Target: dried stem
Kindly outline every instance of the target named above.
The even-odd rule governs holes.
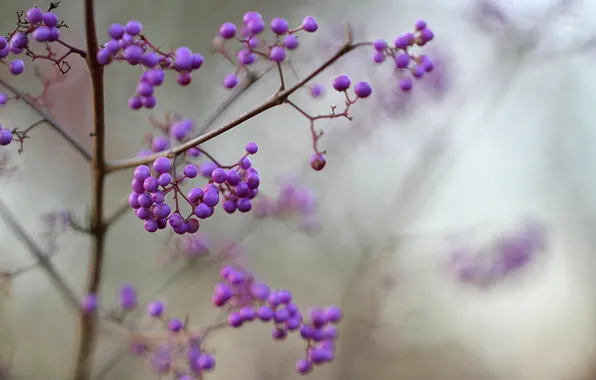
[[[53,283],[57,286],[63,296],[74,309],[79,310],[79,302],[78,297],[69,285],[65,281],[63,277],[51,261],[51,254],[43,250],[28,234],[26,230],[18,221],[16,216],[11,212],[9,208],[4,202],[0,200],[0,217],[2,217],[10,230],[21,239],[38,263],[45,271],[48,275]]]
[[[103,218],[104,182],[106,172],[105,157],[105,134],[104,71],[96,57],[99,49],[95,21],[93,0],[84,0],[85,33],[88,54],[86,60],[92,82],[93,124],[91,134],[94,138],[91,164],[93,172],[93,180],[90,219],[90,229],[93,236],[93,245],[88,270],[88,277],[85,292],[89,294],[97,294],[99,290],[102,279],[104,251],[107,228]],[[79,349],[72,380],[89,380],[92,364],[92,357],[97,328],[96,319],[97,313],[84,313],[80,312],[80,326]]]
[[[33,101],[31,100],[29,96],[8,82],[0,78],[0,84],[16,95],[16,97],[24,102],[41,116],[43,121],[47,123],[57,132],[78,152],[84,157],[86,161],[91,161],[92,154],[87,148],[72,135],[68,129],[59,124],[56,120]]]

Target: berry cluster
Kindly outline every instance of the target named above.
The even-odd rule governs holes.
[[[296,364],[296,371],[301,374],[307,374],[312,370],[313,366],[331,362],[335,356],[335,341],[338,337],[338,331],[335,325],[342,320],[342,310],[335,306],[331,306],[325,309],[314,308],[309,311],[307,321],[297,305],[292,302],[292,294],[287,290],[272,291],[266,284],[256,283],[254,277],[242,269],[231,266],[224,266],[219,273],[223,281],[215,286],[212,301],[217,307],[231,306],[236,310],[229,314],[227,322],[229,326],[237,328],[255,320],[273,323],[272,336],[273,340],[284,340],[290,332],[300,332],[301,337],[307,342],[306,357],[299,360]]]
[[[196,233],[199,229],[199,219],[206,219],[214,215],[215,207],[221,202],[223,209],[228,213],[233,213],[237,210],[244,213],[252,210],[252,200],[257,196],[260,183],[259,172],[253,167],[249,156],[257,153],[258,147],[256,143],[252,142],[246,145],[246,153],[235,165],[224,167],[212,162],[206,162],[198,167],[190,162],[185,166],[182,173],[172,175],[174,169],[172,160],[165,157],[161,157],[155,160],[151,168],[144,165],[139,166],[135,169],[132,184],[132,192],[129,197],[129,204],[136,212],[137,217],[144,221],[144,229],[149,232],[155,232],[159,229],[165,229],[169,224],[176,234]],[[208,179],[208,183],[203,188],[193,187],[185,196],[180,187],[185,180],[195,178],[200,175]],[[180,204],[180,198],[185,200],[193,211],[185,217],[181,215]],[[167,193],[172,193],[175,204],[174,210],[166,203]]]
[[[262,35],[268,27],[260,14],[252,11],[246,13],[243,17],[243,27],[239,30],[235,23],[227,22],[220,27],[219,34],[215,41],[215,45],[220,53],[237,67],[236,72],[227,75],[224,79],[223,84],[225,88],[230,89],[236,87],[240,80],[239,72],[262,60],[279,64],[287,60],[288,53],[296,50],[300,44],[296,35],[300,31],[305,31],[312,34],[318,30],[318,24],[315,18],[309,16],[304,19],[300,27],[291,29],[287,20],[283,18],[275,18],[270,22],[269,27],[273,35],[273,41],[269,42],[263,39]],[[240,48],[235,50],[235,54],[229,51],[227,41],[237,39],[242,44]]]
[[[6,59],[10,54],[19,55],[23,53],[33,58],[41,58],[32,52],[29,45],[31,38],[37,42],[43,43],[60,42],[60,28],[65,25],[60,23],[56,14],[50,10],[46,12],[37,7],[33,7],[24,12],[18,13],[19,19],[17,23],[17,27],[8,37],[0,36],[0,61]],[[14,75],[19,75],[23,73],[25,69],[25,64],[22,59],[14,58],[8,65],[10,72]],[[59,66],[63,61],[65,56],[58,59],[50,59]],[[53,3],[49,9],[55,9],[57,6]],[[44,58],[49,58],[52,53],[48,51],[48,55]],[[61,67],[61,71],[65,68]]]
[[[490,242],[487,246],[474,248],[467,246],[459,247],[451,252],[449,259],[450,268],[460,282],[481,287],[493,285],[503,278],[522,269],[535,260],[538,255],[544,248],[546,243],[544,227],[535,223],[531,223],[518,230],[509,232],[504,236]]]
[[[111,40],[105,43],[96,56],[100,65],[107,65],[114,61],[125,61],[131,65],[141,65],[144,69],[136,93],[129,101],[129,107],[134,110],[142,108],[154,108],[156,104],[155,87],[162,85],[165,79],[165,74],[164,70],[169,69],[178,72],[177,80],[178,84],[185,86],[191,83],[193,71],[197,70],[202,66],[203,56],[186,47],[181,47],[173,52],[163,52],[158,48],[142,33],[143,27],[139,21],[131,20],[124,25],[120,24],[112,24],[108,30]]]
[[[371,59],[376,63],[381,63],[385,62],[387,57],[391,57],[394,61],[396,70],[403,75],[399,84],[401,91],[406,92],[410,92],[413,87],[413,82],[412,77],[416,79],[421,79],[425,73],[431,72],[435,67],[431,59],[425,55],[416,56],[407,50],[415,46],[422,47],[434,39],[434,33],[427,26],[426,21],[420,20],[415,23],[415,33],[408,32],[396,38],[392,47],[384,39],[378,39],[373,42],[373,46],[375,51]]]

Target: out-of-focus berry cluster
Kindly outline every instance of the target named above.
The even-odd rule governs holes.
[[[530,223],[522,228],[512,231],[482,247],[473,248],[468,246],[460,247],[451,253],[449,259],[449,265],[456,278],[463,283],[484,287],[495,284],[500,280],[523,269],[536,260],[539,253],[545,248],[546,240],[544,227],[535,223]]]
[[[153,371],[162,376],[173,375],[175,380],[188,379],[202,379],[204,374],[215,369],[216,363],[215,357],[204,345],[205,339],[211,332],[224,328],[232,328],[237,329],[255,322],[271,323],[272,327],[271,336],[274,341],[283,341],[292,333],[298,333],[306,344],[305,356],[297,360],[295,368],[298,373],[304,375],[308,374],[317,366],[332,362],[335,357],[336,342],[339,337],[338,326],[344,316],[342,310],[336,306],[310,308],[305,314],[293,300],[293,294],[287,290],[272,290],[267,284],[256,281],[254,275],[240,266],[225,265],[220,271],[221,282],[215,285],[212,297],[213,304],[224,311],[225,317],[222,321],[200,327],[192,327],[187,319],[174,318],[166,315],[166,305],[160,301],[152,301],[147,306],[147,314],[151,319],[162,321],[167,334],[142,331],[126,332],[131,354],[147,358]],[[113,312],[121,317],[138,308],[137,292],[131,284],[125,284],[120,287],[119,298],[119,308]],[[82,299],[81,308],[84,313],[96,312],[101,306],[96,294],[88,294]]]
[[[425,55],[414,55],[409,50],[415,46],[422,47],[434,39],[434,34],[432,30],[427,27],[427,22],[420,20],[415,23],[415,33],[408,32],[396,38],[392,46],[386,41],[382,39],[378,39],[373,42],[373,46],[375,50],[372,59],[374,62],[380,64],[391,58],[394,62],[396,71],[402,74],[399,84],[401,91],[408,92],[412,90],[414,83],[412,78],[417,79],[423,78],[425,73],[431,72],[435,67],[431,59]]]
[[[132,184],[132,192],[129,198],[129,204],[136,212],[137,217],[144,221],[145,230],[149,232],[155,232],[159,229],[164,229],[169,225],[176,234],[196,233],[199,229],[199,220],[209,218],[214,214],[216,205],[221,204],[224,211],[231,214],[237,210],[244,213],[249,212],[252,208],[252,200],[257,196],[260,183],[259,172],[253,167],[249,156],[257,153],[258,147],[256,143],[252,142],[246,145],[246,153],[236,164],[224,167],[212,162],[205,162],[200,166],[190,163],[185,166],[180,174],[175,172],[172,160],[165,157],[160,157],[154,161],[152,167],[142,165],[137,167],[134,172]],[[202,188],[193,186],[185,195],[181,188],[182,183],[199,176],[208,179],[208,183]],[[180,206],[183,200],[192,209],[188,215],[184,216]],[[166,202],[169,193],[173,193],[174,209]]]
[[[291,332],[299,332],[307,345],[305,357],[296,362],[296,371],[301,374],[307,374],[316,366],[331,362],[335,356],[335,342],[338,337],[338,331],[335,325],[342,320],[342,310],[335,306],[331,306],[325,309],[319,308],[312,308],[305,316],[293,301],[292,293],[287,290],[273,291],[265,284],[255,282],[254,276],[243,269],[231,266],[224,266],[219,273],[223,281],[216,285],[212,298],[213,303],[218,307],[231,307],[235,310],[229,314],[227,321],[228,325],[234,328],[238,328],[255,321],[259,321],[273,324],[271,335],[274,340],[284,340]]]

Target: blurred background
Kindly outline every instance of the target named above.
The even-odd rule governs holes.
[[[260,11],[266,20],[283,16],[296,26],[307,14],[318,18],[319,32],[303,36],[294,63],[303,76],[331,55],[342,42],[342,24],[349,21],[357,40],[389,39],[413,29],[415,19],[424,18],[437,37],[425,50],[438,67],[406,97],[400,94],[390,66],[374,67],[367,49],[349,54],[317,80],[327,86],[338,73],[373,82],[374,95],[353,108],[354,121],[335,120],[318,124],[326,133],[321,142],[328,151],[328,165],[319,173],[309,168],[311,145],[307,121],[288,107],[274,108],[203,146],[221,161],[234,162],[250,140],[260,144],[254,163],[261,173],[263,193],[273,197],[287,180],[309,189],[317,196],[319,225],[314,233],[303,233],[295,224],[218,214],[200,227],[215,251],[232,241],[242,244],[241,259],[257,276],[275,287],[291,289],[299,306],[337,304],[346,310],[336,362],[311,373],[312,379],[495,380],[596,380],[595,340],[594,235],[596,208],[594,165],[596,136],[592,129],[591,103],[596,93],[596,73],[591,73],[596,54],[590,43],[596,32],[593,3],[578,0],[458,1],[312,0],[97,1],[99,40],[106,41],[109,24],[139,19],[152,42],[165,48],[187,46],[207,57],[190,86],[178,87],[172,78],[158,90],[158,106],[153,110],[131,111],[126,105],[139,79],[138,69],[115,63],[106,69],[107,153],[109,160],[134,156],[142,147],[151,114],[160,120],[167,111],[191,118],[201,125],[230,94],[220,83],[232,67],[211,52],[213,38],[223,21],[239,22],[246,11]],[[42,248],[60,250],[52,260],[68,284],[82,296],[90,247],[86,236],[68,231],[48,240],[47,214],[69,209],[80,221],[87,211],[91,179],[86,162],[49,127],[39,126],[19,156],[15,144],[1,150],[18,169],[13,176],[0,178],[0,198]],[[162,299],[172,314],[198,324],[209,323],[218,314],[208,302],[219,270],[216,265],[181,259],[164,265],[164,257],[171,248],[167,233],[147,234],[134,214],[129,210],[109,232],[101,300],[104,308],[116,307],[119,287],[126,282],[138,287],[142,303]],[[0,356],[18,379],[68,379],[76,347],[76,314],[41,268],[16,277],[8,294],[0,298]],[[208,345],[217,352],[218,368],[209,378],[258,380],[295,378],[294,366],[303,349],[300,341],[273,342],[268,328],[256,325],[215,335]],[[84,62],[73,55],[69,74],[48,93],[55,119],[90,146],[91,96]],[[143,359],[128,358],[121,337],[102,331],[94,361],[95,379],[153,379]],[[20,237],[0,218],[0,266],[11,271],[35,262]],[[267,98],[278,88],[276,75],[262,79],[227,110],[213,126],[219,126]],[[84,47],[82,1],[62,0],[57,13],[69,26],[61,36],[72,45]],[[40,116],[20,102],[0,109],[0,123],[7,128],[24,128],[36,122]],[[107,185],[106,211],[114,210],[130,190],[131,171],[110,175]],[[20,0],[3,0],[0,6],[0,25],[4,33],[13,30],[17,11],[34,5]],[[0,66],[0,78],[36,95],[42,90],[29,62],[26,73],[15,78]],[[315,114],[342,100],[330,91],[323,100],[313,100],[305,89],[293,98]],[[51,65],[39,62],[41,72],[53,76]],[[509,255],[512,249],[518,254],[512,265]]]

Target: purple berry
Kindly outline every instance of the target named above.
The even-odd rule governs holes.
[[[50,12],[46,12],[43,16],[43,22],[45,26],[52,27],[56,27],[58,24],[58,18],[55,13]]]
[[[7,129],[3,128],[5,129],[0,129],[0,145],[3,146],[9,145],[11,143],[13,135],[11,131],[8,129]]]
[[[401,79],[400,78],[399,84],[401,91],[406,93],[412,90],[413,84],[413,82],[411,78],[409,77],[405,77]]]
[[[280,35],[284,34],[289,30],[289,26],[288,21],[282,18],[276,18],[272,20],[270,25],[273,32]]]
[[[304,19],[302,23],[302,28],[307,32],[311,33],[316,32],[318,28],[318,24],[314,17],[309,16],[305,18]]]
[[[272,61],[277,62],[282,62],[286,59],[286,55],[285,50],[283,47],[279,46],[275,46],[271,48],[269,55],[269,57]]]
[[[154,301],[149,304],[147,309],[148,313],[151,317],[160,317],[164,310],[164,304],[158,301]]]
[[[224,87],[228,89],[232,89],[233,88],[238,84],[239,80],[236,74],[228,74],[224,79]]]
[[[40,8],[34,7],[29,9],[26,13],[26,19],[29,23],[33,24],[37,24],[41,22],[43,18],[43,12]]]
[[[130,20],[125,26],[125,30],[128,35],[134,36],[140,34],[142,30],[142,24],[138,21],[134,20]]]
[[[341,92],[346,90],[350,87],[351,83],[351,82],[350,78],[346,75],[342,75],[336,78],[335,78],[333,82],[333,86],[336,91]]]
[[[19,59],[16,59],[11,62],[9,67],[10,69],[11,74],[16,75],[23,73],[24,69],[24,63],[23,61]]]
[[[284,39],[284,46],[289,50],[296,50],[298,47],[299,43],[297,38],[293,35],[287,35]]]
[[[369,83],[362,81],[364,82],[359,82],[355,85],[354,90],[355,94],[360,98],[365,98],[369,97],[372,93],[372,89]]]
[[[153,165],[153,169],[158,173],[166,173],[170,171],[171,167],[171,162],[168,158],[164,157],[159,157],[154,161]]]
[[[233,38],[236,34],[237,30],[237,28],[233,23],[227,22],[221,25],[219,32],[220,36],[225,39],[229,39]]]

